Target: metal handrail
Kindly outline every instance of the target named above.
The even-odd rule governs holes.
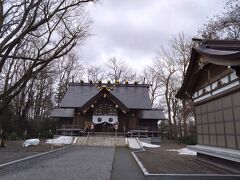
[[[63,129],[81,129],[81,126],[79,125],[64,125],[60,128]]]

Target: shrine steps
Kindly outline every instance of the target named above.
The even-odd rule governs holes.
[[[94,137],[90,136],[92,137],[76,137],[77,139],[75,145],[86,146],[127,146],[127,142],[125,138],[123,137],[98,137],[92,136]]]

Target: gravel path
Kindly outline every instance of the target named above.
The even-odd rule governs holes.
[[[111,147],[72,147],[58,152],[45,155],[41,157],[19,163],[0,169],[0,180],[33,180],[50,180],[54,179],[61,180],[82,180],[106,180],[110,179],[115,148]]]

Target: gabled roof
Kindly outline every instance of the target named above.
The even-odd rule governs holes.
[[[77,85],[71,85],[69,86],[65,95],[61,102],[60,107],[69,107],[73,108],[77,107],[81,107],[85,104],[93,97],[98,94],[99,91],[98,90],[93,84],[85,85],[80,85],[75,84]]]
[[[161,120],[165,120],[167,119],[162,109],[153,109],[151,110],[141,110],[139,113],[139,119],[150,119]]]
[[[127,108],[132,109],[152,109],[149,95],[148,90],[149,85],[143,84],[118,84],[110,93],[125,105]],[[89,83],[73,83],[75,84],[70,84],[68,89],[60,105],[61,108],[72,108],[81,107],[85,104],[91,99],[99,93],[99,91],[95,84]],[[103,85],[109,86],[109,84],[100,84]]]
[[[120,100],[110,93],[110,92],[105,86],[103,89],[102,87],[98,94],[94,96],[85,104],[81,107],[81,109],[83,112],[88,110],[91,106],[98,102],[102,97],[105,98],[109,98],[109,100],[110,100],[116,105],[118,105],[121,110],[125,113],[129,110],[128,109]]]
[[[217,65],[230,66],[240,66],[240,41],[234,40],[236,41],[218,40],[201,40],[202,44],[198,47],[194,48],[192,48],[191,56],[189,65],[182,85],[176,96],[178,98],[185,99],[183,98],[188,98],[191,94],[194,87],[194,85],[197,81],[200,74],[202,70],[201,64],[199,62],[205,63],[209,63]]]
[[[116,97],[124,104],[130,109],[150,109],[152,108],[149,95],[148,88],[150,86],[142,85],[135,85],[131,86],[127,85],[129,86],[119,86],[114,89],[111,93]]]
[[[74,109],[69,108],[67,109],[61,108],[57,108],[53,110],[50,115],[52,117],[73,117],[74,115]]]

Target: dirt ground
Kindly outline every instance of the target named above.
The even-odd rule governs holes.
[[[51,144],[47,144],[46,145],[45,140],[40,140],[39,146],[38,144],[37,146],[23,147],[22,145],[24,141],[20,140],[16,141],[5,141],[6,147],[4,148],[0,148],[0,164],[6,163],[12,161],[26,157],[44,152],[50,151],[52,149],[52,145]],[[64,146],[53,146],[53,150],[59,148]]]
[[[137,152],[136,154],[137,156],[143,164],[146,169],[147,169],[149,173],[162,174],[240,174],[240,170],[231,170],[231,168],[225,167],[223,167],[223,164],[217,164],[214,162],[207,161],[203,159],[196,156],[184,155],[180,155],[175,151],[167,151],[165,150],[172,149],[180,149],[186,147],[186,145],[172,142],[162,142],[160,148],[146,148],[146,152]]]

